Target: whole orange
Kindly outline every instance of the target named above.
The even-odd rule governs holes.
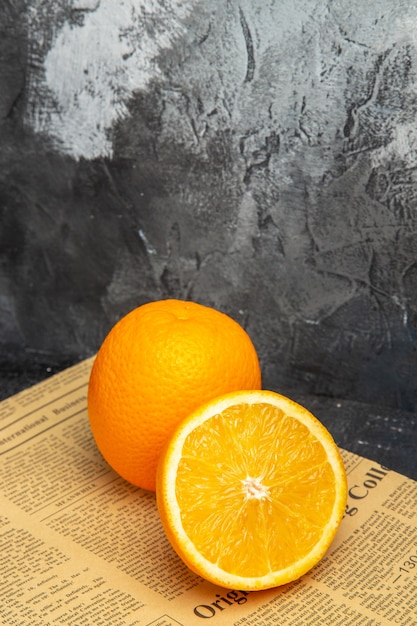
[[[99,450],[112,468],[124,478],[135,485],[150,490],[155,490],[156,469],[162,448],[178,424],[202,404],[227,392],[261,388],[261,375],[259,361],[254,345],[245,330],[229,316],[214,309],[192,302],[169,299],[147,303],[128,313],[112,328],[99,349],[90,376],[88,392],[88,412],[92,432]]]

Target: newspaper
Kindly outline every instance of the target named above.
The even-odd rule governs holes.
[[[387,624],[417,625],[417,483],[374,462],[342,450],[349,481],[349,497],[345,515],[336,538],[322,561],[309,573],[294,583],[265,591],[248,592],[217,587],[193,574],[176,555],[164,535],[157,512],[155,494],[133,487],[114,473],[100,455],[90,432],[86,408],[88,380],[92,358],[0,403],[0,623],[7,626],[100,625],[194,626],[205,624],[236,626],[246,625],[333,626],[345,625],[372,626]]]

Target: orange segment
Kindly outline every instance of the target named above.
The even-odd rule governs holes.
[[[304,408],[287,398],[270,391],[245,391],[231,393],[210,402],[195,412],[179,426],[160,460],[157,481],[157,500],[162,522],[173,547],[189,567],[207,580],[226,587],[250,590],[269,588],[295,580],[309,570],[321,559],[335,536],[345,509],[347,493],[345,470],[337,447],[330,434],[320,422]]]

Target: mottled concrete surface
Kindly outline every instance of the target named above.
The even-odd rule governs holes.
[[[382,406],[411,416],[416,409],[417,236],[417,8],[414,1],[281,0],[201,1],[89,0],[2,0],[0,12],[0,355],[5,391],[28,382],[31,368],[38,378],[94,353],[110,326],[128,310],[148,300],[166,297],[188,298],[222,309],[243,324],[255,341],[262,363],[264,386],[296,396],[318,397]]]

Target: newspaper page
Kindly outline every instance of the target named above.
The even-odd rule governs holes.
[[[9,626],[97,625],[108,626],[197,626],[203,624],[235,626],[265,625],[313,626],[376,626],[386,624],[417,625],[417,483],[376,463],[342,450],[349,481],[349,497],[345,515],[336,538],[322,561],[309,573],[294,583],[265,591],[248,592],[217,587],[193,574],[179,559],[166,539],[158,516],[154,494],[128,484],[111,470],[99,453],[90,432],[86,407],[91,358],[49,379],[0,403],[0,623]]]

